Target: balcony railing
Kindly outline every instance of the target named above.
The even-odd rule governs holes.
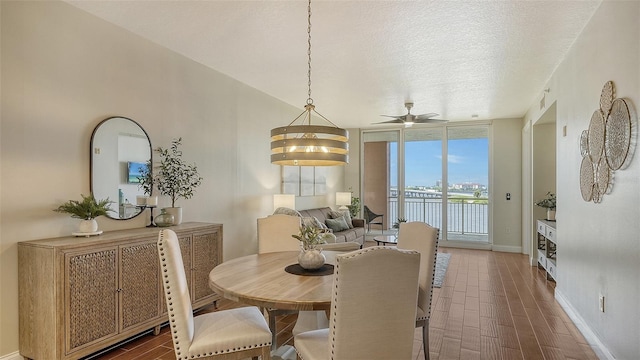
[[[488,235],[488,198],[449,197],[447,204],[447,231],[450,233]],[[405,197],[404,218],[408,221],[421,221],[442,229],[442,197],[427,198],[421,197]],[[389,222],[386,226],[391,227],[398,218],[398,201],[397,197],[389,197],[389,216],[384,218]]]

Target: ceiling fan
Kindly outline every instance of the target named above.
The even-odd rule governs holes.
[[[440,114],[435,113],[431,113],[416,115],[410,113],[411,109],[414,105],[413,102],[407,102],[404,104],[408,111],[407,114],[403,115],[394,116],[390,115],[382,115],[380,116],[390,117],[394,119],[386,121],[374,123],[374,124],[395,123],[403,124],[406,126],[410,126],[416,123],[434,123],[445,122],[449,120],[437,119],[433,119]]]

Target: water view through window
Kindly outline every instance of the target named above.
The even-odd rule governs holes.
[[[402,219],[409,221],[423,221],[439,228],[444,239],[454,241],[470,241],[484,243],[488,243],[489,189],[488,173],[489,157],[488,126],[450,126],[446,127],[407,128],[395,131],[363,133],[365,153],[364,203],[375,212],[385,211],[384,229],[393,228],[393,224]]]

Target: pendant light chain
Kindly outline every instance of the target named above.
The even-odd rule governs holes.
[[[348,163],[349,143],[349,134],[347,130],[340,128],[315,110],[311,93],[311,44],[311,0],[308,0],[308,25],[307,29],[308,37],[308,98],[304,107],[304,111],[287,126],[271,129],[271,163],[276,165],[297,166],[325,166],[344,165]],[[312,112],[317,115],[332,126],[311,124]],[[299,120],[301,125],[294,125]]]
[[[308,5],[308,97],[307,102],[308,106],[313,104],[313,100],[311,96],[311,0],[309,0]]]

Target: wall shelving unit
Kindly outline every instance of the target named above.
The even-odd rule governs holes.
[[[541,220],[537,220],[537,250],[538,268],[544,269],[546,274],[547,280],[551,280],[556,281],[557,270],[556,263],[556,251],[557,247],[556,232],[556,221]]]

